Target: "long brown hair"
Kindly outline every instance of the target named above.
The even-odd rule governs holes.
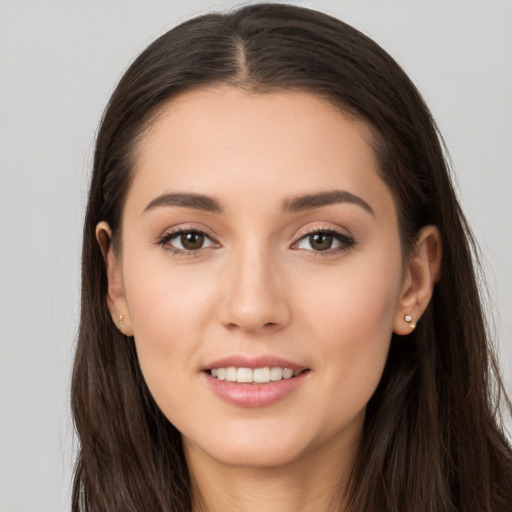
[[[303,90],[325,98],[345,112],[366,122],[374,134],[374,146],[382,175],[396,199],[404,256],[413,248],[418,231],[428,223],[439,227],[444,245],[443,266],[431,303],[414,333],[404,338],[393,336],[387,364],[378,389],[368,404],[363,436],[349,489],[351,510],[362,512],[476,512],[503,512],[512,510],[512,454],[499,422],[499,397],[505,396],[486,332],[476,275],[475,245],[453,190],[441,140],[435,124],[420,95],[397,63],[372,40],[340,21],[309,9],[277,4],[255,4],[230,13],[201,16],[180,25],[156,40],[137,58],[120,81],[106,109],[97,140],[92,179],[83,236],[81,322],[72,383],[72,409],[80,444],[73,489],[73,511],[78,512],[81,502],[87,512],[184,511],[191,510],[191,487],[179,431],[160,412],[143,380],[133,343],[122,336],[112,323],[106,302],[107,282],[102,255],[95,239],[95,225],[102,220],[109,222],[117,249],[121,249],[120,230],[123,202],[131,182],[133,157],[138,141],[163,104],[184,91],[207,85],[228,84],[263,93],[275,90]]]

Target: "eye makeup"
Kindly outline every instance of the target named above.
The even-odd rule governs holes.
[[[351,248],[356,245],[355,239],[351,236],[329,227],[322,227],[318,228],[310,228],[291,244],[290,249],[295,250],[303,251],[316,256],[327,256],[347,251]],[[207,251],[222,247],[221,244],[215,240],[203,230],[193,227],[186,226],[174,229],[165,233],[154,242],[161,246],[166,250],[177,256],[198,256]]]

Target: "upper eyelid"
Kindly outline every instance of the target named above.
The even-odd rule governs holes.
[[[318,233],[322,233],[326,232],[332,234],[339,234],[340,236],[353,239],[353,235],[346,229],[339,227],[330,226],[326,225],[320,226],[311,226],[297,230],[293,237],[294,243],[303,238],[312,234]]]
[[[182,233],[186,233],[195,232],[204,235],[214,241],[218,243],[217,238],[214,234],[211,233],[208,229],[191,225],[187,226],[180,225],[173,227],[169,227],[162,231],[162,233],[156,237],[156,243],[164,238],[168,238]]]
[[[302,240],[312,235],[319,234],[326,234],[330,235],[334,238],[341,242],[345,241],[349,241],[355,244],[355,240],[352,236],[333,229],[321,229],[319,230],[314,230],[302,235],[295,239],[295,241],[291,244],[294,245]]]
[[[294,245],[302,239],[316,233],[330,233],[328,234],[338,235],[343,238],[355,241],[353,236],[346,228],[336,227],[326,224],[318,226],[309,226],[303,227],[296,231],[292,238],[291,245]],[[196,232],[205,236],[215,243],[220,245],[219,238],[214,234],[212,234],[211,230],[205,227],[194,225],[176,225],[178,226],[169,227],[163,231],[161,235],[158,235],[154,241],[158,244],[165,238],[167,240],[181,233]]]
[[[308,253],[315,256],[324,256],[333,255],[339,252],[345,251],[357,245],[357,242],[351,234],[345,233],[340,229],[336,229],[332,227],[312,227],[306,231],[301,233],[294,238],[294,240],[290,246],[292,249],[308,236],[319,233],[327,233],[337,239],[341,246],[342,247],[321,251],[316,251],[307,249],[303,249]],[[294,250],[300,250],[298,247]]]
[[[177,227],[177,228],[164,231],[161,235],[154,240],[155,245],[159,246],[166,251],[172,252],[176,256],[190,257],[194,256],[198,257],[208,251],[217,248],[221,246],[219,242],[203,230],[196,228]],[[176,247],[170,243],[171,240],[183,233],[193,233],[191,232],[199,233],[209,239],[212,244],[211,246],[203,247],[192,250]]]

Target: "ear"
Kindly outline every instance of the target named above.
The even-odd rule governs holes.
[[[401,335],[405,335],[411,332],[428,306],[432,296],[435,283],[439,278],[441,269],[442,249],[441,234],[436,226],[426,226],[420,231],[416,245],[407,263],[405,270],[400,299],[394,323],[394,333]]]
[[[96,227],[96,238],[101,249],[105,264],[108,284],[107,299],[107,303],[114,323],[119,330],[126,336],[133,336],[133,332],[126,300],[125,297],[120,260],[116,255],[112,245],[112,232],[108,223],[101,221]]]

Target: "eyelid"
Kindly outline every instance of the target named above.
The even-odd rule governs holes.
[[[314,227],[310,227],[303,230],[293,239],[295,240],[291,245],[291,249],[303,251],[312,256],[327,256],[336,254],[347,251],[356,245],[356,241],[352,235],[345,232],[340,228],[335,228],[331,226],[316,226]],[[327,249],[323,251],[316,251],[313,249],[307,249],[296,247],[303,239],[315,234],[328,234],[334,237],[340,244],[338,247]]]
[[[187,223],[183,224],[182,223],[174,225],[168,226],[161,230],[161,234],[157,236],[154,240],[155,243],[158,243],[163,237],[170,236],[185,232],[195,232],[203,234],[213,240],[217,241],[217,236],[213,233],[211,229],[205,226],[201,223]]]
[[[178,225],[180,226],[171,227],[167,229],[153,241],[157,245],[161,245],[164,249],[173,253],[176,255],[187,256],[198,256],[211,249],[220,247],[221,245],[214,236],[209,233],[206,229],[191,225]],[[168,245],[171,240],[181,234],[185,234],[187,233],[196,233],[202,235],[212,243],[209,246],[200,248],[196,250],[191,250],[183,249],[169,245]]]
[[[302,228],[294,237],[294,242],[289,246],[293,250],[303,251],[311,256],[328,256],[347,251],[357,244],[351,234],[346,233],[344,229],[331,226],[319,225]],[[173,253],[179,256],[199,256],[207,251],[221,247],[215,236],[209,233],[209,230],[195,225],[177,225],[179,226],[169,227],[159,236],[153,241],[157,245],[161,245],[164,249]],[[317,250],[298,247],[296,246],[306,238],[315,234],[327,234],[332,236],[337,241],[338,247],[330,248],[323,250]],[[172,246],[169,242],[174,238],[187,233],[197,233],[209,240],[209,245],[205,247],[201,247],[197,249],[188,249]]]

